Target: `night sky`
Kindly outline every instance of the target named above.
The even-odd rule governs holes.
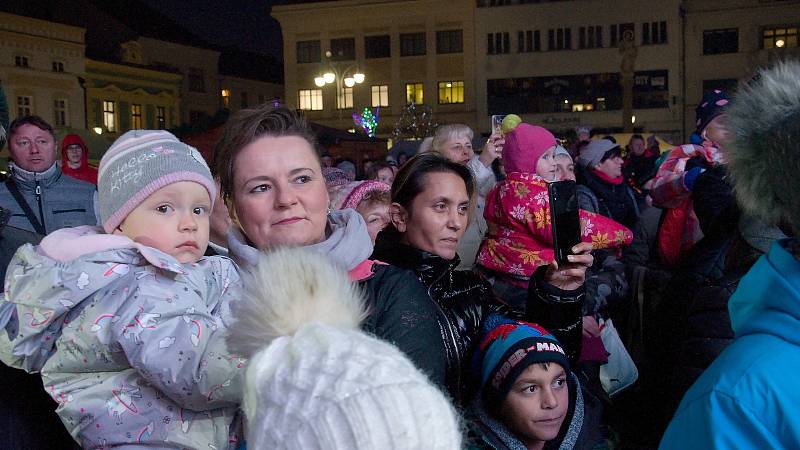
[[[190,2],[183,0],[140,0],[177,22],[201,38],[215,45],[237,47],[243,50],[269,54],[281,62],[282,58],[282,42],[279,23],[270,16],[271,4],[287,3],[265,0],[194,0]]]

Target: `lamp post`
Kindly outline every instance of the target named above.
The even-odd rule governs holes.
[[[321,88],[329,84],[334,84],[336,88],[337,109],[339,110],[339,119],[341,119],[341,111],[346,103],[346,99],[344,93],[344,88],[351,88],[365,81],[365,74],[361,72],[356,64],[352,64],[345,67],[336,62],[331,61],[332,54],[330,50],[325,52],[326,62],[322,67],[321,73],[313,79],[316,86]]]

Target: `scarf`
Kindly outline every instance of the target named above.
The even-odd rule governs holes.
[[[354,209],[331,211],[326,229],[326,239],[321,242],[307,246],[309,249],[327,256],[350,271],[356,268],[369,258],[373,250],[373,245],[368,233],[365,221]],[[238,227],[231,227],[228,233],[229,251],[232,257],[239,262],[253,267],[257,264],[259,250],[252,246]]]

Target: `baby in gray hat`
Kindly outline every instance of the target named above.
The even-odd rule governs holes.
[[[230,301],[240,295],[240,280],[234,264],[225,257],[203,257],[209,240],[209,218],[217,187],[201,154],[166,131],[135,130],[123,134],[104,155],[99,168],[99,207],[103,228],[85,227],[61,229],[47,236],[37,248],[27,244],[19,249],[9,267],[5,301],[0,307],[0,358],[6,364],[32,372],[41,372],[44,387],[59,405],[57,412],[74,439],[84,448],[135,446],[182,448],[226,448],[239,439],[235,424],[245,361],[228,352],[224,337]]]

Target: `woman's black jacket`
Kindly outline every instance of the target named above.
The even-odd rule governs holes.
[[[575,337],[574,327],[581,322],[581,308],[583,301],[583,288],[573,291],[562,291],[540,281],[532,281],[529,292],[528,311],[514,311],[499,301],[493,294],[491,286],[485,278],[475,272],[456,269],[460,261],[458,257],[448,260],[401,243],[399,233],[384,229],[378,237],[372,259],[412,270],[427,289],[430,296],[439,309],[439,325],[447,359],[445,379],[451,396],[464,406],[477,390],[471,366],[474,347],[478,345],[482,335],[482,321],[492,312],[498,312],[520,320],[536,322],[554,333],[570,353],[580,352],[580,326]]]

